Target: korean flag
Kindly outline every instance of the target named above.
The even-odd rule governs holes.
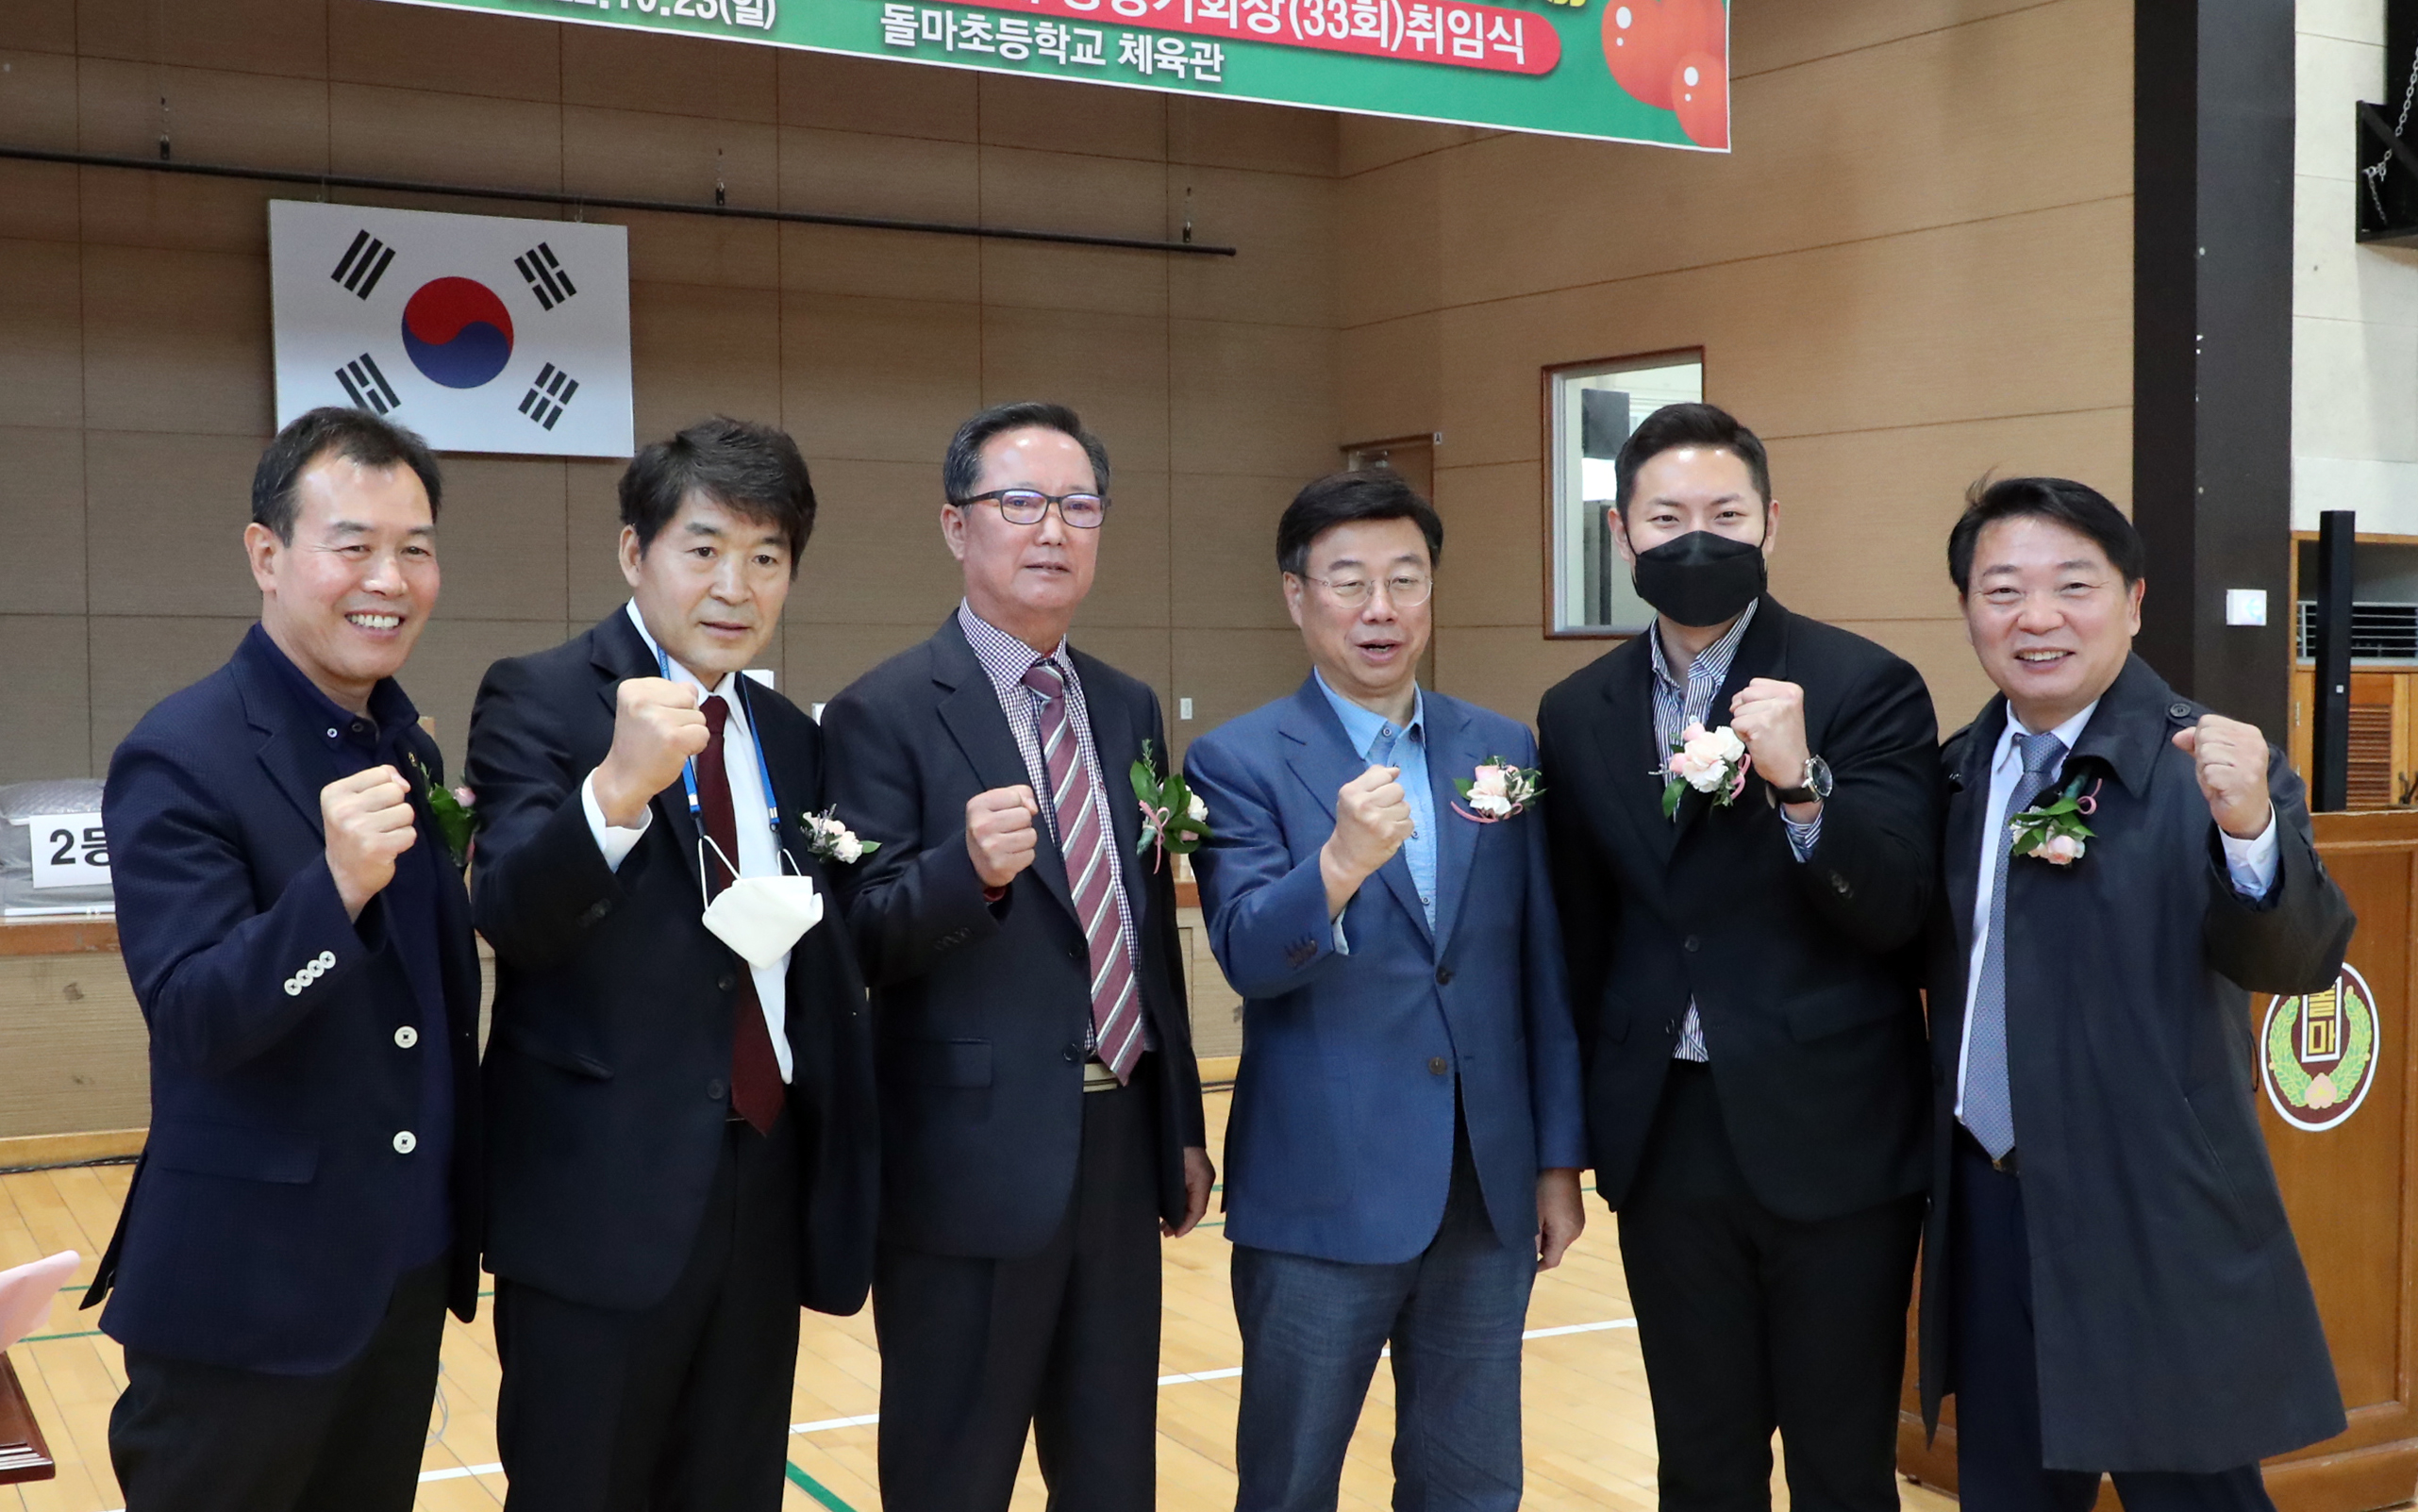
[[[626,457],[633,444],[626,230],[618,226],[278,201],[270,204],[277,421],[280,426],[310,408],[331,404],[364,408],[408,424],[440,451]]]

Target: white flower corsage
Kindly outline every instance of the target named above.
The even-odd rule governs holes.
[[[2076,776],[2053,801],[2039,803],[2009,818],[2011,856],[2032,856],[2060,867],[2070,867],[2086,855],[2087,841],[2094,833],[2084,821],[2094,813],[2100,784],[2093,783],[2089,793],[2082,792],[2083,777]]]
[[[1709,730],[1699,722],[1685,727],[1661,771],[1665,784],[1660,806],[1664,817],[1674,820],[1686,789],[1712,795],[1714,806],[1729,806],[1743,791],[1753,760],[1743,741],[1729,725]]]
[[[1483,823],[1497,822],[1524,812],[1544,790],[1540,771],[1522,768],[1498,756],[1476,767],[1471,779],[1455,779],[1455,785],[1467,805],[1454,804],[1453,808],[1463,817]]]
[[[862,840],[836,817],[836,806],[818,814],[810,812],[801,815],[801,827],[809,853],[817,857],[842,864],[854,864],[879,848],[880,842]]]

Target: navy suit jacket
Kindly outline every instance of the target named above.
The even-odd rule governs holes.
[[[1196,739],[1186,756],[1187,781],[1206,802],[1214,838],[1192,856],[1214,956],[1244,999],[1245,1036],[1226,1146],[1226,1237],[1237,1243],[1351,1263],[1398,1263],[1421,1253],[1437,1234],[1450,1187],[1457,1084],[1476,1171],[1496,1233],[1508,1247],[1534,1243],[1538,1171],[1587,1165],[1580,1068],[1540,813],[1484,824],[1455,812],[1455,780],[1497,756],[1533,768],[1535,744],[1524,725],[1462,701],[1428,691],[1424,697],[1438,840],[1437,921],[1431,931],[1401,852],[1361,886],[1342,917],[1349,955],[1337,954],[1317,856],[1332,831],[1337,790],[1366,769],[1313,677],[1298,691]]]
[[[466,1321],[475,1309],[479,1145],[475,1088],[480,975],[463,887],[449,859],[437,867],[446,1043],[397,1039],[421,1015],[376,897],[350,921],[325,859],[319,789],[305,754],[321,737],[257,633],[218,672],[155,706],[113,755],[104,798],[122,955],[150,1030],[151,1130],[120,1223],[84,1305],[110,1298],[102,1327],[126,1347],[172,1357],[275,1373],[315,1374],[340,1368],[365,1347],[384,1315],[396,1279],[428,1240],[409,1195],[412,1152],[396,1148],[421,1105],[424,1055],[449,1055],[454,1081],[452,1309]],[[404,739],[437,782],[444,780],[436,743],[414,727]],[[432,817],[417,800],[420,845],[444,847]]]
[[[488,1266],[494,1273],[589,1306],[628,1311],[657,1305],[676,1285],[700,1226],[725,1141],[740,957],[703,925],[697,825],[676,779],[651,799],[652,823],[617,870],[607,866],[589,826],[579,789],[609,751],[622,681],[659,675],[659,663],[623,608],[554,649],[493,664],[474,705],[465,770],[487,820],[474,878],[475,920],[496,954],[497,983],[484,1077],[490,1128]],[[822,736],[813,721],[771,688],[740,683],[777,800],[780,846],[826,900],[826,915],[791,951],[785,1016],[793,1071],[787,1096],[802,1151],[798,1298],[806,1307],[844,1316],[860,1307],[871,1281],[877,1155],[865,994],[825,870],[798,831],[802,814],[825,807]],[[747,823],[758,811],[749,797],[736,799]]]

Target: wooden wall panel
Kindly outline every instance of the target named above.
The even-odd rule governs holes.
[[[1342,427],[1346,435],[1439,434],[1436,492],[1453,544],[1439,603],[1438,680],[1526,718],[1542,687],[1606,644],[1545,640],[1539,371],[1552,364],[1694,346],[1706,351],[1706,397],[1735,411],[1771,444],[1784,524],[1774,587],[1798,609],[1859,628],[1916,661],[1953,727],[1978,703],[1979,679],[1943,569],[1944,538],[1970,480],[1990,468],[2068,472],[2123,499],[2130,466],[2130,8],[2118,0],[1854,0],[1820,7],[1733,0],[1735,154],[1715,158],[1536,137],[1347,120],[1342,125],[1337,252]]]

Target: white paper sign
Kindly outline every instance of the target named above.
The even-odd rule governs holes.
[[[394,417],[441,451],[627,457],[633,435],[626,228],[619,226],[273,200],[270,208],[277,424],[321,406],[349,406]]]
[[[36,890],[110,886],[111,878],[107,839],[100,812],[31,816],[25,821],[30,835],[33,887]]]

